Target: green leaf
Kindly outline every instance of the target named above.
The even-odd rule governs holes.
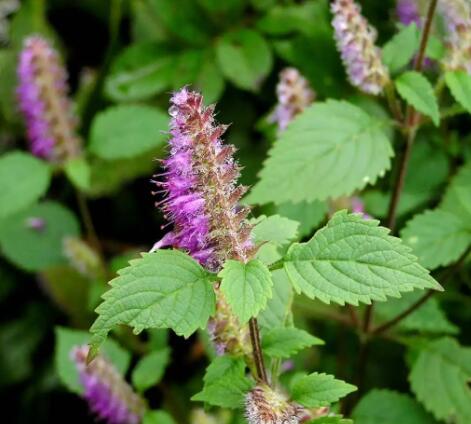
[[[440,209],[447,211],[459,217],[466,226],[471,229],[471,217],[471,161],[462,166],[452,180],[447,189],[444,197],[440,205]]]
[[[93,122],[91,130],[91,139],[89,148],[91,152],[103,159],[110,160],[135,157],[146,152],[163,146],[167,137],[164,132],[168,127],[168,115],[153,107],[138,105],[123,105],[109,108],[104,111],[97,114]]]
[[[299,223],[290,219],[278,215],[274,215],[267,217],[264,215],[260,215],[255,221],[251,222],[254,226],[252,232],[255,243],[272,242],[278,245],[285,245],[297,237],[297,231]]]
[[[440,117],[438,103],[432,86],[428,80],[420,73],[413,71],[408,71],[396,79],[396,87],[401,97],[414,107],[418,111],[430,117],[435,125],[439,126]]]
[[[45,194],[48,188],[51,177],[50,169],[46,163],[26,153],[15,151],[2,155],[0,159],[0,219],[17,212],[32,204]]]
[[[218,275],[222,280],[220,288],[233,312],[243,324],[253,317],[256,317],[261,310],[265,308],[268,299],[272,297],[272,290],[273,282],[268,268],[260,260],[254,259],[245,264],[241,262],[233,260],[229,260],[224,264],[224,268]]]
[[[430,334],[458,334],[458,328],[449,321],[440,306],[436,298],[431,298],[425,303],[399,322],[395,328],[401,331],[413,331]],[[388,321],[396,317],[403,312],[407,310],[424,295],[420,292],[404,293],[400,299],[391,299],[385,302],[376,305],[376,317],[380,318],[380,323]]]
[[[113,63],[104,84],[104,89],[107,96],[114,101],[130,101],[143,100],[163,92],[171,87],[171,83],[173,76],[175,56],[171,49],[167,45],[161,44],[144,43],[132,45],[123,51]]]
[[[354,424],[352,420],[343,418],[339,416],[324,416],[313,420],[306,423],[309,424]]]
[[[316,345],[322,345],[325,343],[320,339],[311,335],[306,331],[292,327],[277,327],[279,328],[274,328],[263,334],[262,343],[263,353],[274,358],[289,358],[296,353],[303,349]]]
[[[256,91],[259,87],[272,68],[273,62],[272,53],[270,47],[264,38],[258,33],[249,29],[242,29],[237,31],[224,34],[220,39],[216,47],[217,58],[221,69],[226,78],[238,87],[242,89]]]
[[[352,392],[358,390],[355,386],[336,379],[330,375],[322,373],[312,373],[312,374],[305,376],[296,379],[292,386],[291,391],[292,399],[297,402],[309,408],[316,408],[330,405]]]
[[[277,203],[323,200],[329,197],[334,198],[350,194],[356,189],[361,189],[368,183],[375,183],[378,176],[383,175],[390,165],[390,157],[394,154],[382,128],[383,122],[369,115],[360,108],[343,101],[329,100],[323,103],[316,103],[306,110],[293,121],[272,148],[260,174],[260,180],[246,198],[248,203]]]
[[[373,300],[385,301],[388,296],[400,297],[401,292],[407,292],[417,288],[431,288],[442,291],[441,286],[429,275],[428,271],[418,264],[417,258],[410,253],[410,248],[402,244],[401,240],[388,235],[389,230],[378,226],[378,221],[365,219],[357,214],[349,214],[344,210],[335,214],[325,227],[318,231],[309,242],[291,245],[285,260],[284,267],[295,289],[311,298],[317,298],[326,303],[335,302],[342,305],[346,303],[356,305],[360,302],[369,304]]]
[[[66,258],[63,252],[63,242],[66,237],[77,237],[80,233],[79,224],[73,213],[60,204],[53,202],[46,202],[32,206],[28,209],[0,221],[0,245],[5,256],[16,265],[29,271],[40,271],[52,266],[67,263]],[[38,222],[39,228],[34,227]]]
[[[140,359],[133,371],[132,376],[132,384],[141,392],[142,392],[159,383],[164,374],[166,366],[168,365],[170,358],[170,353],[169,349],[162,349],[162,350],[149,353]]]
[[[328,210],[327,204],[325,202],[317,201],[312,201],[314,202],[286,203],[278,205],[276,209],[279,214],[295,221],[299,222],[299,228],[298,230],[300,238],[311,234],[313,229],[317,227],[326,217]]]
[[[143,419],[142,424],[176,424],[176,423],[170,415],[166,412],[162,410],[155,410],[151,411],[147,411],[144,416]]]
[[[273,286],[272,290],[273,294],[272,298],[268,300],[266,308],[259,313],[258,320],[261,327],[269,329],[276,327],[281,327],[286,325],[291,315],[291,308],[294,296],[291,284],[284,270],[280,269],[273,272],[272,274]]]
[[[417,27],[415,23],[403,28],[390,40],[384,45],[382,53],[383,62],[389,69],[391,73],[395,73],[410,63],[418,47],[417,40]]]
[[[104,301],[96,310],[99,316],[91,328],[93,335],[91,343],[93,352],[97,351],[111,329],[118,324],[126,324],[134,327],[134,332],[138,333],[147,328],[171,328],[178,334],[188,338],[197,329],[205,326],[209,318],[215,312],[215,296],[211,283],[213,277],[189,256],[176,250],[160,250],[154,253],[142,253],[142,258],[131,261],[130,266],[121,270],[118,276],[110,282],[111,288],[103,296]]]
[[[74,347],[88,344],[91,335],[85,331],[75,330],[63,327],[55,327],[55,365],[57,373],[62,383],[71,391],[79,394],[83,392],[83,388],[79,380],[79,376],[75,365],[71,358],[71,351]],[[103,346],[103,355],[112,362],[114,366],[121,375],[125,375],[130,363],[131,355],[112,340],[107,340]]]
[[[409,396],[388,390],[376,390],[371,391],[363,397],[355,408],[352,414],[355,424],[432,424],[436,421],[425,411],[422,406]]]
[[[431,342],[421,350],[412,367],[410,377],[411,387],[420,402],[439,420],[452,421],[457,424],[467,424],[471,415],[471,390],[469,383],[471,376],[471,348],[460,346],[456,340],[449,338],[443,338]]]
[[[471,114],[471,76],[467,72],[463,71],[452,71],[445,73],[445,80],[448,87],[451,93],[457,102],[463,106]]]
[[[251,389],[253,385],[252,381],[245,376],[245,364],[242,358],[237,359],[226,356],[222,356],[215,359],[208,367],[204,379],[204,386],[202,391],[194,395],[191,399],[195,401],[200,401],[205,402],[211,405],[229,408],[238,408],[242,405],[245,394]]]
[[[440,266],[445,266],[456,261],[463,253],[471,243],[471,231],[460,218],[448,212],[438,209],[426,211],[407,222],[406,226],[401,232],[401,236],[405,243],[411,247],[415,255],[417,255],[421,264],[429,269],[434,269]]]
[[[65,173],[74,186],[81,190],[85,190],[89,189],[91,181],[91,170],[89,164],[84,157],[78,157],[80,158],[75,158],[66,162],[64,168]]]

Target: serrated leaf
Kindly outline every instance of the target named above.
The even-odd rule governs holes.
[[[245,364],[243,359],[238,359],[225,356],[215,358],[215,360],[208,366],[204,379],[204,386],[202,391],[194,395],[191,399],[194,401],[200,401],[205,402],[211,405],[229,408],[237,408],[241,407],[243,403],[244,395],[250,390],[253,385],[252,381],[245,376]]]
[[[291,315],[291,307],[294,295],[290,282],[284,270],[280,269],[273,272],[272,274],[273,286],[272,290],[273,294],[272,298],[268,300],[266,308],[259,313],[258,320],[260,326],[268,329],[276,327],[281,327],[286,325]]]
[[[90,339],[90,335],[88,332],[62,327],[55,327],[55,365],[56,371],[61,381],[70,391],[80,394],[83,392],[83,387],[79,380],[79,376],[75,364],[71,358],[71,351],[75,346],[86,345]],[[129,367],[131,355],[121,347],[114,340],[107,340],[103,346],[103,355],[110,360],[120,375],[124,375]]]
[[[421,350],[412,367],[410,377],[411,387],[420,402],[439,420],[453,421],[457,424],[467,424],[471,415],[471,390],[469,383],[471,376],[471,348],[460,346],[456,340],[449,338],[443,338],[431,342]]]
[[[316,103],[299,115],[287,128],[272,148],[260,174],[260,180],[246,198],[248,203],[277,203],[323,200],[329,197],[334,198],[350,194],[356,189],[361,189],[368,183],[372,183],[390,167],[390,157],[394,154],[382,128],[383,122],[369,115],[358,107],[343,101],[329,100],[323,103]],[[313,184],[316,180],[320,184]]]
[[[177,334],[188,337],[199,328],[204,327],[215,309],[215,296],[211,282],[213,277],[189,256],[176,250],[160,250],[150,254],[142,254],[142,258],[131,261],[130,266],[121,270],[118,276],[110,282],[111,288],[103,296],[104,300],[96,311],[99,315],[91,329],[93,336],[91,343],[93,351],[97,350],[113,327],[120,324],[126,324],[134,328],[136,334],[147,328],[172,328]]]
[[[240,88],[253,91],[258,89],[265,78],[271,70],[273,63],[273,56],[269,45],[265,39],[257,32],[249,29],[242,29],[237,31],[226,33],[220,38],[216,47],[216,53],[220,68],[226,78]]]
[[[458,328],[449,321],[440,306],[436,298],[431,298],[425,303],[399,322],[396,328],[401,331],[418,331],[422,333],[433,334],[458,334]],[[381,322],[386,322],[396,317],[417,302],[424,294],[418,291],[403,294],[400,299],[391,299],[385,302],[376,305],[376,317],[380,318]]]
[[[471,243],[471,232],[460,218],[448,212],[438,209],[425,211],[424,213],[414,216],[412,220],[408,221],[405,228],[401,232],[401,236],[404,242],[412,248],[414,253],[418,257],[421,264],[429,269],[434,269],[440,266],[445,266],[456,261]]]
[[[259,260],[255,259],[245,264],[234,260],[230,260],[225,263],[223,269],[218,276],[222,279],[220,288],[233,312],[243,324],[251,318],[257,316],[260,311],[266,306],[267,301],[272,295],[272,290],[273,282],[268,268]]]
[[[105,160],[113,160],[125,158],[131,158],[157,148],[163,146],[167,137],[164,132],[168,127],[168,115],[158,109],[152,107],[139,105],[123,105],[109,108],[104,111],[97,114],[92,124],[89,149],[93,153]]]
[[[418,111],[430,117],[435,125],[438,126],[440,118],[438,103],[431,83],[420,73],[413,71],[408,71],[396,79],[395,84],[400,96],[410,104]]]
[[[254,225],[252,232],[255,243],[272,242],[278,245],[283,245],[296,238],[299,225],[299,223],[290,219],[278,215],[274,215],[267,217],[263,215],[250,222]]]
[[[24,269],[30,271],[39,271],[55,265],[65,264],[67,261],[63,251],[63,242],[66,237],[78,237],[80,233],[79,223],[71,211],[60,204],[55,202],[45,202],[33,206],[12,216],[0,221],[0,245],[4,255],[12,262]]]
[[[388,390],[376,390],[371,391],[363,397],[355,408],[352,414],[355,424],[433,424],[435,421],[432,416],[425,411],[422,406],[409,396],[407,395]]]
[[[330,405],[357,389],[355,386],[336,379],[330,375],[322,373],[312,373],[312,374],[305,376],[296,379],[292,386],[291,391],[292,399],[297,402],[309,408],[316,408]]]
[[[140,359],[133,371],[131,376],[134,387],[138,390],[142,392],[160,382],[161,379],[170,360],[170,350],[166,348],[161,350],[149,353]]]
[[[3,155],[0,158],[0,218],[4,218],[17,212],[32,204],[45,194],[50,182],[51,174],[50,170],[47,164],[29,154],[18,151],[14,151]]]
[[[155,410],[151,411],[147,411],[144,416],[143,419],[142,424],[176,424],[176,423],[172,417],[166,412],[162,410]]]
[[[111,99],[117,102],[143,100],[160,93],[171,87],[175,62],[175,57],[170,48],[164,44],[144,43],[132,45],[124,50],[116,59],[111,66],[110,72],[105,81],[104,88],[106,95]]]
[[[458,71],[447,72],[445,75],[445,80],[448,87],[451,93],[457,102],[462,106],[471,114],[471,76],[467,72],[458,70]]]
[[[318,231],[309,242],[291,245],[285,258],[284,267],[295,289],[312,298],[317,298],[326,303],[335,302],[342,305],[346,303],[356,305],[360,302],[369,304],[373,300],[385,301],[388,297],[400,297],[401,292],[407,292],[417,288],[432,288],[438,290],[443,289],[417,261],[416,257],[410,253],[410,249],[402,243],[400,239],[388,235],[389,230],[378,226],[378,221],[365,219],[358,214],[348,214],[345,210],[336,213],[326,226]]]
[[[289,358],[296,353],[303,349],[316,345],[323,345],[324,341],[311,335],[306,331],[292,327],[278,327],[270,330],[263,334],[262,341],[262,346],[264,354],[274,358]]]
[[[389,69],[392,74],[409,64],[417,50],[418,45],[417,28],[416,24],[414,23],[403,28],[396,34],[383,46],[382,55],[383,62]]]

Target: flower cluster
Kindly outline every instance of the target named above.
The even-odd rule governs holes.
[[[340,51],[342,60],[347,70],[348,77],[351,83],[366,93],[376,95],[380,94],[389,81],[389,74],[381,59],[380,50],[375,46],[376,32],[361,14],[360,7],[352,0],[335,0],[331,5],[331,9],[334,16],[332,23],[335,31],[335,36],[339,52]]]
[[[27,133],[32,153],[55,163],[61,163],[80,154],[81,142],[76,133],[77,121],[74,117],[68,95],[67,75],[57,53],[46,40],[38,36],[33,36],[26,39],[20,55],[17,72],[19,81],[17,92],[20,109],[24,115],[27,127]]]
[[[396,8],[396,12],[397,16],[399,22],[407,26],[414,23],[419,27],[421,26],[421,19],[418,5],[416,0],[397,0]]]
[[[80,381],[84,389],[83,396],[87,401],[91,410],[101,419],[111,424],[136,424],[140,423],[145,411],[146,406],[142,398],[135,394],[132,389],[123,379],[119,373],[110,362],[101,356],[96,357],[91,363],[87,365],[87,357],[89,350],[89,346],[77,346],[71,350],[71,359],[74,361],[79,374]]]
[[[306,109],[315,99],[315,93],[310,86],[308,81],[304,78],[296,68],[289,67],[284,69],[280,73],[280,78],[276,90],[278,103],[271,118],[273,122],[276,122],[280,131],[283,131],[287,126],[295,117]]]
[[[464,70],[471,74],[471,5],[465,0],[440,0],[439,5],[440,10],[443,14],[446,25],[447,33],[446,45],[447,49],[447,54],[444,60],[444,65],[447,70]]]
[[[265,385],[259,385],[246,394],[245,405],[245,412],[247,420],[249,424],[298,424],[304,422],[310,418],[308,412],[301,406],[294,403],[288,402],[284,396]]]
[[[214,106],[205,107],[203,103],[203,97],[198,93],[184,88],[173,95],[169,112],[171,116],[170,131],[170,154],[163,164],[165,169],[162,181],[158,179],[154,181],[166,198],[160,204],[167,219],[173,223],[173,229],[154,245],[153,250],[166,246],[170,246],[184,250],[209,270],[217,272],[228,258],[246,262],[251,259],[256,252],[256,248],[251,240],[251,228],[246,219],[250,209],[246,207],[241,207],[238,202],[246,191],[246,187],[236,184],[241,169],[233,158],[235,148],[230,145],[223,145],[221,138],[227,127],[216,124],[214,116]],[[246,328],[241,328],[235,317],[231,314],[222,294],[218,292],[218,304],[216,315],[210,322],[209,329],[219,353],[245,349],[247,333]]]

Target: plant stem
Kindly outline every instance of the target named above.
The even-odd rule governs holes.
[[[264,383],[268,385],[268,381],[261,345],[261,341],[259,332],[258,325],[256,318],[251,318],[249,322],[250,335],[253,352],[254,361],[256,366],[257,374],[258,378]]]
[[[97,251],[102,258],[102,251],[100,242],[97,236],[91,215],[85,196],[77,189],[75,191],[77,201],[79,208],[80,213],[86,232],[88,240],[93,246]]]

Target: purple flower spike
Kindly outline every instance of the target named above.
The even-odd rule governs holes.
[[[446,48],[447,54],[443,62],[444,67],[448,70],[463,70],[471,74],[471,5],[465,0],[440,0],[439,4],[439,8],[444,18],[447,29]]]
[[[83,396],[87,401],[92,412],[96,414],[99,418],[110,424],[139,424],[144,414],[146,407],[144,401],[134,393],[130,386],[124,381],[122,377],[110,362],[101,356],[96,357],[90,364],[86,363],[89,347],[85,345],[75,347],[71,352],[71,359],[74,361],[79,374],[80,381],[84,389]]]
[[[311,88],[308,81],[304,78],[298,70],[292,67],[283,69],[280,73],[280,79],[276,89],[278,99],[278,103],[271,118],[273,122],[277,122],[280,131],[285,130],[288,125],[295,117],[306,109],[315,99],[315,93]]]
[[[382,92],[385,85],[389,83],[389,77],[388,72],[381,59],[380,50],[375,46],[376,32],[368,23],[366,19],[361,15],[360,7],[352,0],[335,0],[331,5],[331,9],[334,16],[332,23],[334,29],[337,46],[346,69],[351,84],[368,94],[378,95]]]
[[[31,152],[35,155],[56,163],[61,163],[80,154],[81,143],[76,134],[77,123],[72,111],[68,96],[67,76],[56,51],[42,38],[38,36],[33,36],[26,39],[20,56],[17,70],[19,82],[17,93],[20,109],[24,116],[26,122],[27,134],[30,144]]]
[[[399,22],[407,26],[414,23],[419,27],[421,26],[421,19],[419,9],[416,0],[397,0],[396,11],[397,16]]]

